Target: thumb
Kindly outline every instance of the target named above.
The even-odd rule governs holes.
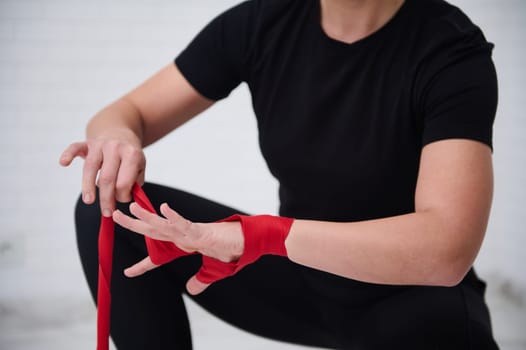
[[[149,256],[146,257],[146,258],[128,268],[124,270],[124,274],[128,277],[136,277],[141,275],[149,271],[158,267],[159,265],[154,264]]]
[[[192,295],[196,295],[202,292],[213,283],[223,279],[232,275],[236,272],[237,264],[232,262],[228,263],[203,255],[202,258],[203,263],[197,274],[190,278],[187,283],[186,286],[188,293]]]
[[[201,293],[211,284],[207,283],[204,283],[198,280],[196,276],[198,275],[194,275],[187,281],[186,288],[187,290],[190,295],[196,295]]]

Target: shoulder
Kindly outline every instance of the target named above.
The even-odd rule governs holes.
[[[481,29],[459,8],[450,4],[443,0],[406,0],[410,6],[408,10],[406,33],[410,42],[411,62],[414,72],[414,81],[417,94],[426,92],[431,85],[444,79],[448,81],[454,78],[454,83],[445,83],[444,88],[459,85],[459,80],[467,83],[475,77],[485,80],[480,84],[490,85],[494,84],[494,67],[492,59],[493,44],[487,41]]]
[[[442,0],[406,0],[410,2],[411,11],[411,21],[413,25],[420,53],[425,56],[437,54],[439,52],[471,51],[469,50],[491,52],[493,45],[487,41],[482,31],[461,9]]]
[[[444,29],[448,29],[452,31],[463,32],[472,30],[476,27],[465,13],[459,8],[443,0],[406,0],[414,17],[417,16],[418,20],[422,26],[427,27],[440,26]]]
[[[481,29],[460,9],[442,0],[406,0],[416,2],[414,12],[420,14],[415,20],[413,49],[415,74],[413,82],[415,110],[425,119],[423,142],[427,143],[445,138],[467,138],[481,141],[491,146],[492,128],[497,102],[497,79],[494,65],[491,57],[493,45],[487,41]]]
[[[239,4],[228,10],[218,17],[218,19],[221,25],[217,27],[228,40],[233,40],[239,42],[243,47],[243,55],[245,59],[253,60],[251,59],[259,60],[264,53],[269,51],[275,42],[291,36],[298,27],[304,22],[310,11],[318,0],[249,0]]]
[[[250,0],[242,3],[234,8],[234,10],[237,14],[249,19],[254,29],[259,31],[272,30],[273,27],[279,26],[283,23],[293,21],[301,16],[302,9],[308,8],[311,5],[318,0]]]
[[[231,34],[244,36],[245,38],[255,40],[260,40],[268,34],[277,31],[286,30],[287,25],[298,20],[301,15],[302,9],[307,8],[318,0],[249,0],[240,3],[228,9],[216,17],[214,21],[220,23],[220,27],[229,27],[233,29]]]
[[[247,0],[236,5],[224,12],[221,16],[251,16],[252,19],[263,20],[277,16],[279,16],[285,11],[296,6],[301,6],[305,3],[312,2],[312,0]]]

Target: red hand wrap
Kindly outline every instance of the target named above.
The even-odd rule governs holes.
[[[148,237],[145,237],[146,246],[151,260],[154,264],[159,265],[165,264],[182,256],[193,254],[194,253],[188,253],[180,249],[172,242],[156,240]],[[152,213],[156,213],[153,206],[140,186],[135,184],[132,190],[134,201],[142,207]]]
[[[239,260],[235,262],[225,263],[213,258],[203,256],[203,263],[196,276],[201,282],[209,284],[235,274],[245,266],[256,261],[260,256],[268,254],[286,256],[285,240],[288,234],[294,219],[267,215],[251,216],[238,215],[236,214],[218,222],[240,221],[244,238],[244,251]],[[112,217],[102,217],[99,234],[99,268],[97,301],[98,305],[97,326],[97,350],[109,350],[110,314],[111,295],[110,291],[114,234],[114,223]],[[161,265],[183,256],[193,254],[181,250],[172,242],[161,241],[145,237],[148,253],[152,262],[157,265]],[[136,184],[132,189],[132,194],[135,202],[148,211],[155,213],[153,206],[140,186]]]
[[[112,257],[114,238],[114,223],[112,217],[102,217],[99,232],[99,242],[98,240],[99,257],[98,294],[97,299],[98,308],[97,319],[97,350],[109,350],[110,318],[111,295],[110,290],[111,285]],[[180,249],[173,243],[164,241],[160,241],[145,237],[148,253],[153,263],[158,265],[162,265],[182,256],[191,254]],[[155,213],[153,206],[140,186],[135,184],[132,189],[132,194],[135,201],[142,207],[150,212]]]
[[[238,261],[226,263],[203,255],[203,264],[196,277],[200,281],[204,283],[211,283],[235,274],[245,266],[254,262],[262,256],[267,254],[283,256],[287,256],[285,242],[294,219],[269,215],[247,216],[237,214],[219,221],[221,222],[240,221],[244,237],[244,252]]]
[[[102,217],[99,232],[98,246],[99,252],[98,290],[97,303],[98,312],[97,313],[97,350],[109,350],[110,319],[110,312],[111,296],[110,292],[112,265],[112,257],[114,237],[114,223],[111,217]]]

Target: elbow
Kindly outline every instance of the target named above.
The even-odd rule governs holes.
[[[437,259],[430,269],[431,273],[428,276],[430,284],[436,286],[449,287],[453,287],[460,284],[472,266],[477,252],[472,250],[461,249],[457,249],[442,255],[442,257]]]
[[[455,230],[448,231],[442,231],[439,235],[440,239],[434,241],[432,245],[427,249],[422,249],[420,253],[424,252],[424,256],[420,255],[425,263],[421,265],[425,270],[421,270],[424,274],[424,283],[429,285],[447,287],[452,287],[458,285],[464,278],[471,268],[479,251],[481,239],[473,239],[475,235],[471,232]],[[465,237],[460,240],[459,237]],[[479,234],[478,237],[483,236]]]
[[[450,220],[440,220],[433,231],[430,234],[431,239],[426,242],[427,249],[420,249],[420,255],[425,262],[424,278],[430,285],[446,287],[453,287],[461,283],[471,268],[481,247],[485,233],[486,225],[473,223],[467,226],[466,220]]]
[[[442,269],[443,271],[433,278],[433,285],[443,287],[453,287],[461,283],[469,270],[470,269],[461,269],[449,267],[443,267]]]

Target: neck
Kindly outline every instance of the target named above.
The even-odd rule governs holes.
[[[396,13],[405,0],[320,0],[321,10],[321,26],[327,35],[332,38],[343,42],[350,43],[357,41],[371,34],[379,29],[387,23]]]

